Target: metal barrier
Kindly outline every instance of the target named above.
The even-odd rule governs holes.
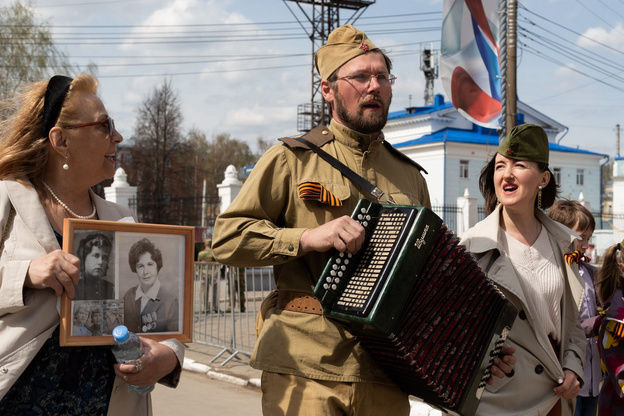
[[[275,286],[272,267],[248,268],[225,266],[218,263],[195,262],[195,271],[193,308],[194,314],[194,325],[193,342],[200,343],[221,348],[220,352],[209,362],[212,363],[227,353],[231,355],[220,364],[224,365],[239,354],[250,356],[256,342],[255,326],[256,316],[262,301]]]

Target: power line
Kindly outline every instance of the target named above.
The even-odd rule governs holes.
[[[579,36],[594,43],[609,49],[620,54],[624,54],[624,52],[596,40],[580,33],[570,29],[551,20],[539,15],[536,13],[528,9],[520,3],[518,6],[530,13],[537,17],[542,19],[560,28],[570,32]]]

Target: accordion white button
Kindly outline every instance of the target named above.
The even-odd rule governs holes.
[[[324,289],[327,290],[329,289],[329,284],[325,283],[323,286]]]
[[[337,289],[337,285],[333,284],[332,283],[331,288],[332,290],[336,290]]]

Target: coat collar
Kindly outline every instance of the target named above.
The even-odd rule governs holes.
[[[48,252],[61,248],[59,245],[40,200],[37,192],[31,183],[27,180],[20,182],[13,180],[4,180],[8,196],[20,218],[42,246]]]
[[[497,207],[486,219],[478,223],[474,227],[474,232],[470,233],[474,237],[471,243],[471,252],[476,253],[483,253],[495,249],[501,252],[498,236],[499,229],[501,208]],[[565,226],[551,219],[544,213],[540,210],[536,210],[536,217],[547,230],[552,239],[558,246],[562,253],[568,252],[573,246],[576,236]]]

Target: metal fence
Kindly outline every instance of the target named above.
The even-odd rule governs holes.
[[[262,301],[275,286],[272,267],[252,268],[243,268],[226,266],[215,263],[196,262],[195,267],[194,292],[193,300],[194,322],[193,342],[200,343],[220,348],[219,353],[214,356],[209,363],[213,363],[221,357],[226,357],[220,364],[224,365],[239,354],[250,356],[256,342],[255,326],[256,316]]]
[[[256,316],[262,301],[275,286],[272,267],[243,268],[224,266],[217,263],[208,263],[196,262],[195,267],[194,296],[193,304],[194,316],[194,325],[193,342],[219,347],[220,351],[211,359],[210,364],[223,357],[222,366],[240,354],[251,356],[256,342],[255,326]],[[600,237],[597,245],[601,253],[605,247],[613,243],[614,222],[624,222],[624,217],[595,213],[596,229],[595,237]],[[458,210],[457,206],[434,206],[433,211],[443,219],[450,229],[456,229]],[[484,209],[481,205],[478,209],[478,222],[486,217]]]

